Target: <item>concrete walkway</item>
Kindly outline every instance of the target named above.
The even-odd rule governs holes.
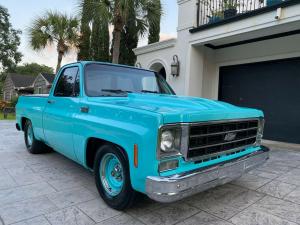
[[[75,163],[56,153],[41,155],[30,155],[25,149],[22,132],[16,132],[13,122],[0,121],[0,224],[31,225],[75,225],[103,224],[110,225],[118,224],[153,225],[169,224],[192,225],[227,225],[231,224],[240,225],[293,225],[300,224],[300,151],[291,151],[287,149],[272,149],[271,158],[267,164],[257,170],[247,174],[235,182],[213,189],[173,204],[160,204],[145,198],[140,200],[135,207],[122,213],[108,208],[100,198],[96,190],[92,174]]]

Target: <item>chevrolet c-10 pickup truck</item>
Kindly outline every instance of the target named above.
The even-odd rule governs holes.
[[[263,112],[259,110],[239,107],[223,102],[195,97],[176,96],[172,89],[160,75],[152,71],[132,67],[96,62],[77,62],[63,67],[57,74],[49,95],[38,95],[20,96],[16,108],[17,121],[16,126],[18,130],[24,131],[25,143],[28,151],[33,154],[42,153],[53,149],[94,172],[95,182],[100,195],[110,207],[121,210],[131,206],[139,193],[144,193],[152,199],[161,202],[173,202],[191,195],[228,182],[238,178],[246,172],[263,164],[269,158],[269,149],[261,144],[263,132],[264,120]]]

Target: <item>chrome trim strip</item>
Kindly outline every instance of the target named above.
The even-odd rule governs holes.
[[[250,147],[256,147],[252,145],[245,145],[247,146],[243,146],[236,148],[220,152],[213,153],[201,156],[193,157],[188,158],[187,161],[196,162],[211,158],[222,155],[229,154],[231,153],[240,151],[244,149],[245,150]]]
[[[192,126],[197,125],[208,125],[220,123],[229,122],[229,123],[232,122],[236,122],[249,121],[253,120],[253,121],[257,120],[259,121],[261,117],[253,117],[249,118],[236,119],[220,120],[213,120],[209,121],[197,122],[187,123]]]
[[[258,129],[258,127],[255,127],[251,128],[243,129],[233,130],[221,132],[211,133],[207,134],[195,135],[191,135],[190,138],[194,138],[205,137],[210,136],[223,134],[230,133],[241,132],[245,131]]]
[[[261,145],[261,149],[251,154],[236,159],[221,163],[217,165],[183,173],[165,177],[160,177],[148,176],[146,180],[146,193],[150,198],[159,202],[173,202],[216,186],[224,184],[236,179],[248,171],[256,168],[266,162],[269,157],[269,149]]]
[[[234,143],[241,141],[243,141],[255,138],[258,136],[256,135],[252,136],[251,136],[247,138],[237,139],[233,141],[225,141],[221,143],[213,144],[209,145],[205,145],[198,147],[189,148],[189,151],[192,151],[204,148],[216,146],[227,144]]]

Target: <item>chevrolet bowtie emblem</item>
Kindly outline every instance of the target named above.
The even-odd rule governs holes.
[[[224,140],[225,141],[233,141],[236,137],[237,134],[235,133],[229,133],[225,135]]]

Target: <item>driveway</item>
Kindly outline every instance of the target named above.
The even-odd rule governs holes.
[[[170,204],[162,204],[151,201],[145,197],[141,199],[135,207],[125,212],[121,212],[109,209],[99,197],[95,187],[92,174],[75,163],[56,153],[51,153],[43,155],[30,155],[25,149],[23,142],[23,133],[15,131],[14,122],[0,121],[0,224],[33,225],[49,225],[78,224],[82,225],[97,224],[111,225],[115,224],[156,225],[166,224],[195,225],[228,225],[232,224],[239,225],[293,225],[300,224],[300,152],[292,151],[285,149],[272,149],[271,158],[267,164],[255,171],[249,173],[233,183],[218,187],[176,203]]]

